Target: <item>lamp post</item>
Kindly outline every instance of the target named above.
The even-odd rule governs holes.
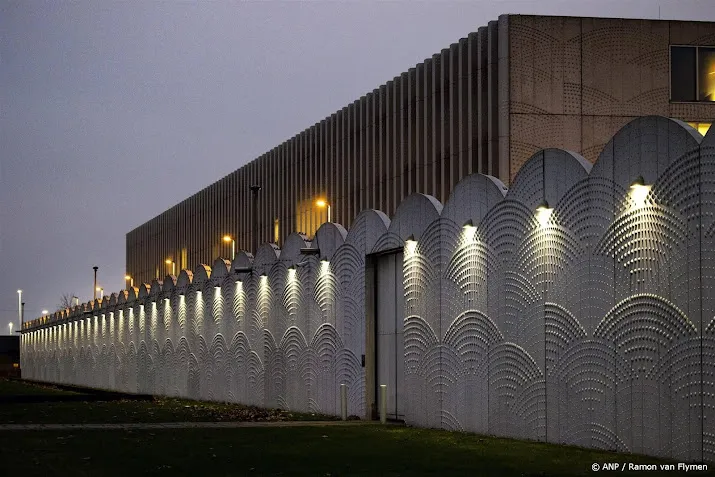
[[[100,292],[100,299],[103,299],[103,288],[101,287],[96,287],[96,291],[99,292]]]
[[[226,235],[223,237],[223,241],[229,243],[227,242],[231,242],[232,247],[232,251],[231,260],[233,261],[235,258],[235,240],[231,237],[232,236]]]
[[[327,222],[330,223],[331,221],[331,205],[326,201],[322,199],[320,199],[316,201],[316,205],[321,208],[326,207],[327,209]]]
[[[22,291],[23,290],[19,289],[17,290],[18,294],[18,320],[21,327],[22,324],[22,311],[23,306],[22,299]]]
[[[133,279],[131,276],[127,275],[125,275],[125,282],[130,282],[129,283],[129,287],[126,288],[133,287]],[[126,283],[125,284],[126,287]]]
[[[252,244],[253,248],[252,252],[254,255],[254,257],[257,252],[258,244],[258,193],[261,189],[261,185],[251,185],[250,189],[252,193],[253,202],[252,215]]]
[[[96,300],[97,282],[97,276],[98,266],[94,266],[93,268],[94,272],[94,284],[93,299]]]
[[[166,259],[165,262],[167,265],[171,265],[172,267],[172,275],[176,275],[175,269],[176,269],[176,262],[170,259]]]

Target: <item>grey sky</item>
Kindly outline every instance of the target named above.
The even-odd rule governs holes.
[[[62,293],[77,293],[84,302],[92,297],[92,265],[99,265],[99,281],[108,293],[124,288],[125,236],[127,232],[486,23],[502,13],[521,13],[658,18],[658,5],[663,19],[715,20],[715,0],[511,1],[354,3],[320,2],[108,2],[41,2],[0,0],[0,271],[0,333],[7,333],[9,320],[17,320],[17,288],[23,288],[27,319],[36,318],[44,307],[53,312]]]

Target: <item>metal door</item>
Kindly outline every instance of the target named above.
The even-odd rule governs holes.
[[[377,257],[375,286],[376,306],[376,389],[377,393],[376,400],[379,406],[380,385],[387,384],[387,419],[404,420],[404,327],[403,323],[404,315],[403,254],[401,252]]]

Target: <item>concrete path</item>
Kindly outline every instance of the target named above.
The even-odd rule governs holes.
[[[344,426],[357,426],[374,424],[380,421],[262,421],[260,422],[180,422],[158,423],[114,423],[92,424],[8,424],[0,425],[0,431],[63,430],[136,430],[167,429],[212,428],[234,428],[257,427],[321,427]]]

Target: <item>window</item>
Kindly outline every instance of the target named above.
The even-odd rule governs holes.
[[[671,101],[682,101],[686,102],[695,101],[715,101],[715,47],[675,46],[671,46]]]
[[[688,124],[699,132],[703,136],[705,136],[712,124],[713,123],[707,122],[688,122]]]

